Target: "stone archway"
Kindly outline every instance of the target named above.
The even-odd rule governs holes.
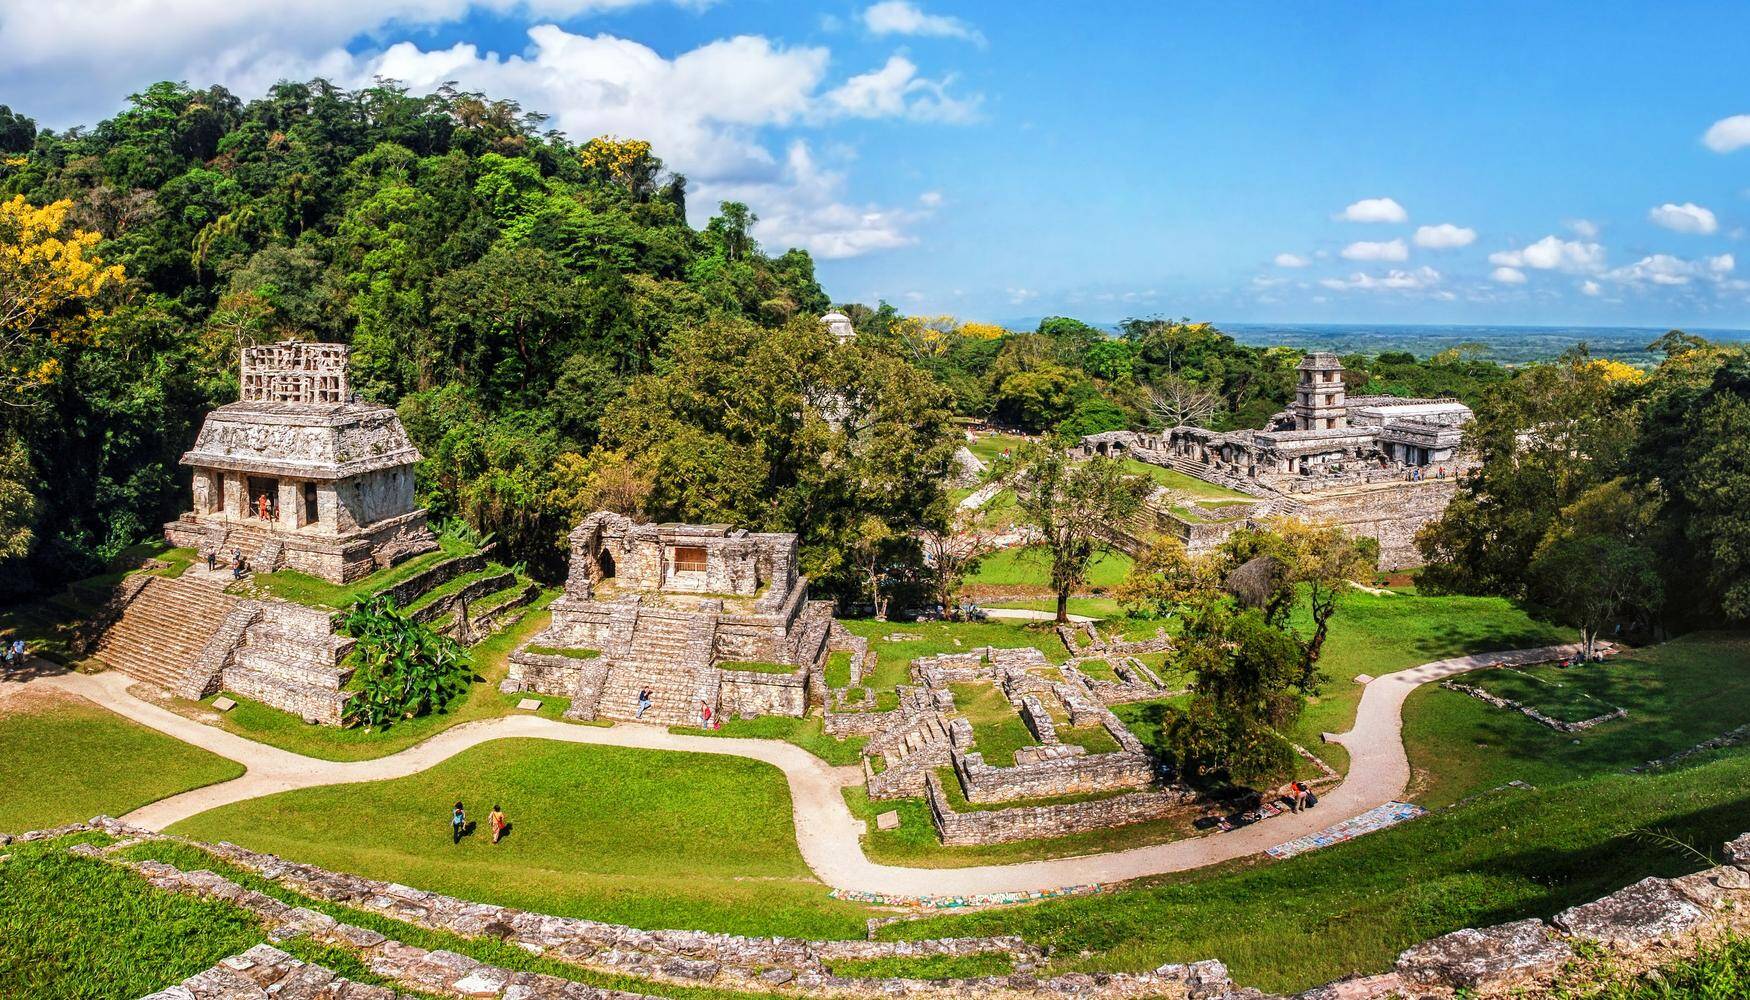
[[[597,552],[597,566],[600,580],[609,580],[614,578],[616,574],[616,566],[614,558],[605,546]]]

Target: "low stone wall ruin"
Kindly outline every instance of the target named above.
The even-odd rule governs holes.
[[[1518,712],[1537,722],[1558,732],[1571,734],[1584,731],[1604,723],[1626,717],[1628,713],[1626,709],[1618,707],[1609,712],[1587,719],[1574,722],[1563,721],[1550,716],[1531,706],[1495,695],[1478,687],[1448,680],[1441,683],[1441,687],[1470,696],[1492,706],[1505,710]]]
[[[1057,837],[1162,818],[1196,797],[1188,790],[1138,792],[1074,803],[1039,806],[1018,806],[1006,809],[953,812],[938,777],[933,771],[926,774],[927,796],[933,819],[943,843],[952,846],[981,845]]]
[[[799,668],[798,672],[787,674],[723,669],[720,690],[720,712],[726,716],[745,718],[766,715],[800,718],[807,714],[809,674]]]

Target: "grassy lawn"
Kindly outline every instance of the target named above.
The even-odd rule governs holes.
[[[231,694],[238,707],[218,717],[217,725],[239,735],[304,755],[329,760],[361,760],[397,753],[455,725],[510,714],[523,695],[505,695],[496,688],[508,673],[508,657],[520,644],[549,626],[551,616],[544,608],[559,594],[556,589],[542,594],[520,622],[467,650],[477,680],[443,711],[400,722],[385,731],[306,724],[297,715]],[[543,699],[542,716],[556,718],[567,706],[563,699]],[[184,704],[189,711],[206,709]],[[201,704],[210,709],[211,697]]]
[[[1555,719],[1567,722],[1579,722],[1610,713],[1615,709],[1588,689],[1616,687],[1625,672],[1610,670],[1607,666],[1599,669],[1563,669],[1552,663],[1521,668],[1503,667],[1476,673],[1460,682],[1480,688],[1494,695],[1532,707]]]
[[[670,732],[701,736],[754,738],[780,740],[792,743],[834,765],[857,765],[861,759],[861,749],[867,741],[865,737],[853,737],[841,740],[826,735],[822,718],[818,714],[799,719],[774,716],[764,716],[746,720],[736,719],[724,721],[718,729],[706,730],[693,727],[670,727]]]
[[[239,764],[165,736],[76,697],[25,692],[0,703],[0,831],[16,833],[90,819],[99,814],[118,816],[169,795],[240,776],[244,769]]]
[[[236,591],[277,598],[307,605],[343,609],[349,608],[360,598],[401,582],[440,562],[477,551],[475,546],[452,538],[439,538],[439,550],[413,557],[398,565],[382,570],[349,584],[339,585],[291,569],[257,575],[230,588]]]
[[[1542,787],[1606,771],[1620,771],[1683,749],[1750,721],[1750,635],[1739,633],[1698,633],[1567,670],[1537,668],[1598,702],[1627,708],[1628,716],[1576,734],[1561,734],[1517,713],[1494,708],[1470,696],[1429,685],[1412,694],[1406,706],[1405,740],[1414,774],[1413,792],[1419,802],[1436,806],[1517,779]],[[1499,669],[1466,674],[1461,681],[1495,687],[1512,674]]]
[[[760,995],[702,986],[654,985],[647,980],[587,969],[553,958],[533,955],[517,946],[489,936],[465,937],[446,931],[431,929],[304,895],[236,866],[194,845],[153,840],[124,849],[120,855],[127,860],[156,860],[186,871],[209,870],[249,890],[261,892],[289,905],[305,907],[409,945],[430,950],[446,950],[510,970],[550,975],[606,989],[685,1000],[753,1000]],[[353,952],[315,945],[299,938],[276,945],[302,959],[323,965],[359,982],[393,986],[366,970]],[[428,996],[404,991],[406,997]]]
[[[1122,460],[1126,470],[1135,475],[1146,476],[1158,484],[1200,501],[1256,502],[1256,498],[1243,493],[1201,480],[1176,470],[1128,458]]]
[[[1014,435],[999,434],[979,435],[974,441],[967,444],[968,449],[988,467],[999,460],[1004,450],[1016,451],[1029,442],[1026,438]]]
[[[1351,728],[1363,688],[1353,682],[1359,673],[1377,676],[1431,661],[1469,653],[1541,646],[1575,640],[1573,630],[1533,619],[1526,610],[1501,597],[1428,597],[1399,594],[1380,596],[1357,591],[1345,596],[1331,628],[1319,665],[1326,678],[1319,695],[1311,700],[1299,723],[1286,736],[1318,753],[1339,770],[1347,769],[1347,753],[1337,744],[1320,747],[1320,732],[1344,732]],[[1310,623],[1297,621],[1304,634],[1310,634]],[[1406,720],[1414,717],[1406,708]]]
[[[975,572],[966,578],[967,585],[1029,586],[1049,588],[1049,562],[1042,548],[1034,545],[1000,550],[983,558]],[[1117,551],[1102,551],[1095,556],[1090,565],[1085,586],[1092,589],[1111,588],[1122,582],[1134,561],[1128,556]]]
[[[957,710],[972,724],[976,750],[982,754],[986,763],[996,767],[1008,767],[1014,765],[1014,751],[1022,747],[1038,744],[1012,704],[995,684],[988,682],[950,684]]]
[[[871,619],[840,620],[850,632],[869,639],[869,651],[877,659],[872,670],[866,665],[865,682],[878,691],[890,693],[894,685],[909,683],[909,664],[915,658],[953,652],[967,652],[982,646],[1007,647],[1033,646],[1040,649],[1051,662],[1060,663],[1069,656],[1061,641],[1047,623],[993,622],[926,622],[908,623],[878,622]],[[888,642],[885,636],[902,635],[916,637],[912,641]]]
[[[1384,971],[1403,947],[1437,934],[1534,915],[1547,917],[1560,909],[1598,897],[1650,874],[1674,876],[1702,867],[1693,856],[1632,836],[1635,829],[1659,828],[1709,850],[1750,828],[1750,753],[1739,751],[1687,769],[1651,776],[1602,775],[1558,788],[1496,793],[1463,807],[1282,862],[1237,863],[1164,879],[1158,884],[1116,893],[1046,901],[1029,907],[926,919],[885,927],[881,936],[912,938],[999,933],[1016,934],[1056,952],[1052,970],[1147,969],[1164,962],[1220,958],[1240,984],[1289,993],[1351,973]]]
[[[175,825],[174,832],[209,841],[223,839],[290,858],[467,898],[547,912],[654,927],[686,927],[757,935],[796,934],[860,935],[865,910],[830,899],[804,864],[796,847],[787,782],[776,768],[739,758],[505,739],[476,747],[414,776],[387,781],[299,790],[220,808]],[[456,845],[450,844],[449,805],[460,798],[482,828]],[[513,825],[509,838],[494,846],[483,831],[486,814],[494,803],[502,805]]]
[[[262,941],[266,935],[249,915],[227,903],[158,891],[138,876],[104,863],[66,854],[71,838],[9,847],[12,857],[0,866],[0,995],[48,1000],[137,997],[153,993]]]

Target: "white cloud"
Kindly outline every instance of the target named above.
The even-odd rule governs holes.
[[[1655,254],[1646,256],[1632,264],[1612,270],[1606,275],[1609,279],[1627,284],[1647,283],[1664,286],[1685,286],[1698,279],[1716,281],[1722,281],[1735,270],[1735,258],[1731,253],[1695,260],[1686,260],[1667,254]]]
[[[1341,256],[1348,260],[1373,262],[1377,261],[1400,262],[1408,259],[1408,248],[1402,239],[1394,239],[1389,241],[1379,242],[1359,241],[1351,243],[1341,251]]]
[[[936,208],[943,204],[944,198],[940,192],[932,190],[924,192],[918,196],[919,204],[927,208]]]
[[[1414,240],[1417,246],[1434,249],[1446,249],[1466,246],[1476,241],[1477,233],[1473,228],[1460,227],[1450,223],[1443,223],[1436,225],[1419,226],[1414,235]]]
[[[1594,242],[1566,241],[1551,235],[1521,249],[1494,252],[1489,257],[1489,263],[1500,266],[1514,268],[1528,267],[1543,270],[1557,269],[1572,272],[1594,272],[1602,269],[1604,258],[1604,247]]]
[[[1580,286],[1580,290],[1585,296],[1594,297],[1601,295],[1602,288],[1598,282],[1589,279],[1582,282]]]
[[[1341,291],[1355,290],[1370,291],[1410,291],[1426,289],[1441,282],[1441,275],[1435,268],[1425,266],[1411,271],[1392,269],[1382,276],[1377,276],[1355,271],[1348,279],[1328,278],[1320,281],[1320,286]]]
[[[1499,266],[1492,271],[1490,276],[1493,281],[1504,284],[1526,284],[1527,278],[1524,272],[1516,268],[1508,266]]]
[[[1729,153],[1750,145],[1750,114],[1741,114],[1720,119],[1711,126],[1703,136],[1703,143],[1716,153]]]
[[[1591,220],[1581,218],[1568,221],[1568,226],[1575,234],[1587,240],[1594,240],[1600,233],[1600,227]]]
[[[1304,257],[1293,253],[1284,252],[1276,255],[1273,260],[1274,266],[1285,268],[1302,268],[1308,266],[1311,262]]]
[[[104,0],[58,3],[0,0],[0,37],[7,39],[7,54],[0,66],[0,93],[51,126],[87,124],[118,109],[122,96],[159,79],[185,79],[197,86],[217,81],[251,97],[283,77],[307,80],[313,73],[347,69],[354,61],[346,48],[354,39],[379,37],[384,28],[415,29],[457,23],[475,11],[510,18],[566,20],[643,5],[652,0],[298,0],[231,0],[227,2]],[[682,0],[681,6],[703,8],[711,0]]]
[[[962,99],[947,93],[951,78],[932,80],[919,76],[917,66],[905,57],[897,54],[890,57],[883,67],[851,78],[825,95],[825,105],[830,112],[858,118],[878,118],[901,117],[922,121],[963,123],[975,119],[980,100],[978,96]]]
[[[1361,199],[1347,206],[1336,218],[1342,220],[1356,222],[1368,222],[1401,223],[1407,221],[1408,215],[1404,208],[1391,197]]]
[[[1039,292],[1023,287],[1007,288],[1010,304],[1017,305],[1023,304],[1038,297]]]
[[[845,201],[843,174],[821,168],[806,141],[797,139],[788,146],[783,172],[770,180],[700,186],[711,206],[722,200],[739,200],[752,206],[760,219],[754,230],[757,239],[773,248],[801,247],[820,259],[842,259],[916,243],[910,228],[930,215],[931,206],[922,198],[918,209],[910,209],[850,204]]]
[[[867,8],[862,16],[865,25],[873,34],[956,38],[966,40],[981,46],[985,44],[985,38],[978,30],[958,19],[946,16],[927,14],[918,6],[905,0],[884,0]]]
[[[1690,202],[1681,204],[1667,203],[1649,210],[1648,217],[1654,224],[1677,232],[1695,234],[1712,234],[1718,229],[1716,217],[1711,210]]]

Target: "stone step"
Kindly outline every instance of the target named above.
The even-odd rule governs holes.
[[[249,645],[237,650],[233,658],[233,669],[248,669],[279,677],[288,682],[332,691],[341,689],[356,672],[350,667],[315,664],[277,650]]]
[[[239,603],[237,599],[214,589],[168,578],[154,578],[147,582],[101,639],[95,655],[106,664],[137,679],[174,690]]]
[[[617,662],[610,670],[596,709],[598,716],[621,719],[636,718],[638,690],[645,687],[652,691],[652,708],[643,716],[643,721],[675,725],[699,725],[699,687],[696,670],[685,666],[662,666]]]

